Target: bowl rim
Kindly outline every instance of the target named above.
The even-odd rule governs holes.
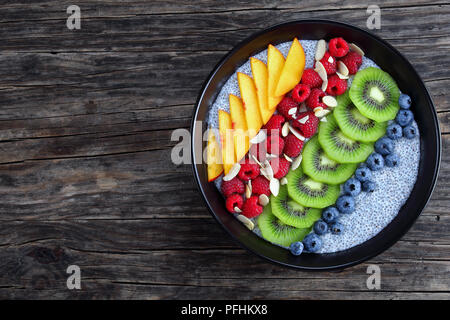
[[[253,33],[242,40],[224,55],[214,67],[205,80],[195,103],[190,127],[191,139],[191,164],[197,187],[202,195],[202,199],[206,205],[210,213],[219,224],[231,237],[237,244],[246,250],[276,265],[280,265],[298,270],[311,271],[325,271],[342,269],[356,265],[368,260],[384,252],[390,248],[396,243],[408,232],[429,202],[432,194],[436,186],[441,164],[442,150],[442,140],[440,127],[435,106],[431,96],[421,77],[413,66],[405,56],[389,43],[380,37],[366,30],[351,24],[328,19],[299,19],[272,25],[259,31]],[[315,267],[301,266],[280,261],[267,256],[248,246],[238,239],[236,235],[231,232],[218,217],[215,213],[208,200],[201,184],[198,170],[195,161],[195,140],[194,142],[196,125],[200,104],[210,83],[215,75],[228,59],[250,42],[265,34],[287,26],[299,24],[311,24],[318,23],[342,26],[364,34],[377,40],[400,57],[417,78],[421,87],[433,110],[431,114],[437,139],[437,144],[435,161],[436,165],[433,174],[431,186],[425,196],[426,200],[419,209],[403,228],[398,230],[396,238],[377,250],[372,251],[360,258],[346,263],[320,267]],[[391,220],[380,232],[388,226],[394,220]],[[372,237],[357,246],[361,245],[373,238]]]

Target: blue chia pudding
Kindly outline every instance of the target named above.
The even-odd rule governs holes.
[[[304,78],[284,96],[299,103],[293,121],[307,121],[291,130],[304,147],[312,139],[319,141],[331,166],[340,161],[326,145],[325,127],[331,125],[335,107],[334,102],[342,103],[341,95],[347,95],[361,113],[357,112],[355,118],[375,122],[379,122],[383,132],[372,141],[360,141],[353,136],[349,140],[358,140],[358,146],[367,146],[365,154],[351,163],[344,162],[342,166],[351,171],[343,182],[335,184],[325,183],[328,189],[326,196],[333,199],[330,203],[320,202],[317,209],[303,220],[301,211],[309,204],[300,196],[293,196],[291,181],[296,161],[302,154],[286,157],[287,147],[286,134],[280,135],[284,141],[284,154],[280,153],[278,157],[288,159],[286,172],[279,170],[277,178],[265,176],[267,183],[254,182],[252,196],[259,198],[252,203],[247,195],[249,182],[245,179],[241,182],[242,175],[232,168],[226,175],[222,174],[214,179],[215,186],[224,194],[224,203],[229,211],[259,236],[298,255],[303,252],[332,253],[352,248],[374,237],[393,220],[407,200],[417,180],[420,156],[420,133],[409,106],[413,103],[407,94],[402,94],[395,85],[395,99],[389,119],[383,118],[375,111],[371,114],[358,100],[358,93],[370,96],[375,107],[392,88],[387,85],[381,89],[369,85],[359,91],[356,78],[370,78],[373,68],[380,69],[375,62],[365,56],[359,48],[347,43],[341,38],[336,38],[327,43],[322,40],[299,40],[304,53],[304,66],[301,71],[313,68],[323,81],[327,78],[328,87],[320,88],[320,98],[332,96],[327,106],[317,107],[308,100],[300,101],[309,95],[318,94],[316,89],[302,87]],[[230,113],[229,98],[230,93],[242,99],[241,90],[238,81],[238,72],[253,77],[251,62],[247,61],[226,81],[209,111],[207,121],[210,128],[220,129],[219,110]],[[282,219],[278,214],[269,212],[275,195],[286,183],[289,195],[301,204],[290,212],[298,215],[292,225],[288,219]],[[277,225],[276,235],[272,236],[262,230],[262,216],[266,222],[267,215],[282,220],[278,225],[270,219],[271,226]],[[287,66],[295,40],[275,46],[285,59]],[[329,86],[336,76],[336,71],[347,86],[343,89],[336,84],[338,94]],[[264,63],[268,63],[268,49],[252,56]],[[281,101],[273,115],[282,114],[287,119],[292,113],[285,114],[280,109]],[[266,197],[254,191],[269,187],[270,191]],[[318,132],[311,136],[302,134],[315,127]],[[227,186],[225,196],[222,184],[226,176]],[[356,71],[352,60],[355,53],[360,55],[356,59]],[[223,139],[217,139],[217,143],[224,151]],[[261,170],[261,176],[265,163],[256,161]],[[312,123],[312,112],[317,116],[317,123]],[[365,130],[370,126],[359,123],[360,128]],[[282,232],[288,233],[282,240],[278,240]],[[297,167],[299,161],[305,161],[306,156],[297,161]],[[341,136],[346,136],[347,131],[343,130]],[[327,75],[320,70],[323,65]],[[314,180],[316,175],[308,174]],[[283,78],[284,68],[279,78]],[[247,102],[244,96],[244,109]],[[311,115],[305,118],[306,111]],[[230,193],[235,197],[229,200]],[[267,152],[267,156],[276,157]],[[256,82],[256,89],[260,90]]]

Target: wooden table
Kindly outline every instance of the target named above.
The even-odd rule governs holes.
[[[247,252],[234,243],[207,212],[194,183],[190,166],[170,163],[173,129],[189,127],[195,101],[202,83],[220,58],[237,43],[252,33],[274,24],[296,19],[319,18],[334,19],[366,28],[367,6],[375,3],[356,1],[234,1],[187,0],[123,1],[92,0],[58,1],[3,0],[0,4],[0,190],[0,298],[102,298],[151,299],[214,298],[327,299],[331,298],[370,299],[450,298],[450,103],[446,95],[449,91],[450,2],[435,0],[380,0],[382,26],[375,33],[388,41],[407,57],[422,76],[434,99],[443,133],[443,155],[439,181],[431,201],[412,229],[392,248],[367,263],[338,272],[307,273],[272,265]],[[366,285],[368,264],[377,264],[381,269],[381,290],[369,290]],[[71,3],[81,7],[81,30],[68,30],[66,9]],[[78,265],[81,269],[81,290],[67,290],[68,265]]]

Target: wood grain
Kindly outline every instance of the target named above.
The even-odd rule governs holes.
[[[382,12],[382,28],[373,32],[387,40],[406,56],[423,78],[435,102],[443,135],[442,165],[437,186],[430,202],[411,230],[392,248],[367,263],[339,272],[305,273],[270,264],[243,250],[224,232],[206,210],[197,189],[189,166],[172,164],[169,160],[172,146],[171,135],[175,128],[188,128],[199,89],[210,71],[226,52],[250,34],[272,24],[298,19],[322,18],[339,20],[365,28],[367,1],[191,1],[81,0],[76,3],[82,10],[82,30],[70,31],[65,27],[66,9],[73,2],[50,0],[3,1],[0,8],[0,191],[2,198],[0,209],[0,298],[103,299],[216,299],[220,298],[243,299],[450,299],[450,243],[450,104],[447,96],[450,80],[448,74],[450,38],[450,3],[442,1],[408,0],[379,2]],[[367,264],[378,264],[382,271],[382,290],[374,292],[366,288]],[[82,272],[82,290],[72,291],[66,288],[66,267],[71,264],[80,265]]]

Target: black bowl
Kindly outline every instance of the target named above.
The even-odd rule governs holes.
[[[436,113],[430,96],[422,80],[407,59],[388,43],[373,34],[351,25],[326,20],[301,20],[273,26],[251,36],[239,44],[222,59],[209,76],[202,89],[196,105],[191,125],[193,170],[196,181],[209,210],[226,231],[244,247],[254,253],[275,263],[306,270],[318,270],[342,268],[357,264],[377,255],[390,247],[406,233],[420,214],[430,198],[437,179],[441,154],[441,144],[440,131]],[[206,165],[201,162],[202,156],[201,152],[207,143],[201,139],[207,125],[202,125],[195,121],[204,121],[210,106],[214,101],[224,83],[248,58],[265,49],[269,45],[289,41],[296,37],[300,39],[330,39],[338,36],[342,37],[360,46],[368,57],[372,59],[395,79],[401,91],[409,94],[413,101],[413,111],[420,130],[421,153],[418,178],[408,200],[394,219],[377,235],[364,243],[344,251],[328,254],[303,254],[297,257],[292,255],[289,251],[274,245],[257,236],[226,211],[223,198],[213,183],[208,183]]]

